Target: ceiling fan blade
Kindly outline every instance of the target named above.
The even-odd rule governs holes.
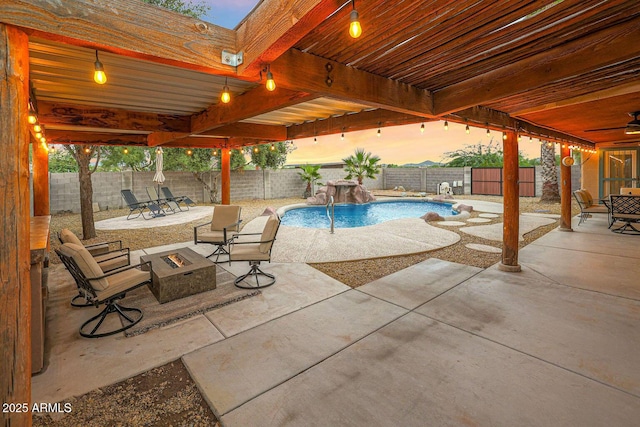
[[[626,128],[627,127],[623,126],[621,127],[607,128],[593,129],[585,130],[585,132],[598,132],[616,130],[622,130]]]

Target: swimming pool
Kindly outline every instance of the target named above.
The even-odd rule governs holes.
[[[442,216],[448,216],[457,214],[452,208],[452,204],[439,203],[417,200],[407,200],[403,201],[382,201],[363,204],[345,204],[335,205],[335,228],[351,228],[372,225],[395,219],[408,218],[418,218],[429,212],[436,212]],[[325,228],[330,226],[330,222],[326,214],[326,206],[309,206],[287,210],[282,218],[281,225],[311,228]]]

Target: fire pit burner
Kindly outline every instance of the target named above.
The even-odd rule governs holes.
[[[175,253],[164,256],[160,258],[169,265],[172,269],[179,268],[190,265],[191,263],[179,254],[178,253]]]

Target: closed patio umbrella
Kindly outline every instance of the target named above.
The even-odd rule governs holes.
[[[158,187],[157,194],[160,195],[160,185],[164,183],[165,179],[163,172],[163,151],[161,147],[158,147],[156,151],[156,173],[153,179],[153,182],[157,183]]]

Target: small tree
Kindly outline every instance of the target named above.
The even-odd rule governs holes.
[[[78,172],[78,164],[69,150],[65,149],[62,149],[53,151],[49,159],[49,171],[53,173]]]
[[[555,203],[560,202],[560,195],[558,185],[558,181],[556,164],[555,145],[551,143],[542,143],[541,148],[542,182],[543,180],[542,194],[540,200],[542,202],[553,202]]]
[[[264,144],[254,147],[250,152],[251,158],[251,163],[263,169],[269,168],[274,169],[282,168],[286,162],[288,154],[292,152],[295,148],[291,142],[287,141],[285,142],[280,142],[273,144]],[[256,153],[255,147],[256,148],[258,149]]]
[[[351,179],[355,176],[361,186],[364,178],[376,179],[376,175],[380,172],[380,167],[379,163],[381,159],[377,155],[373,155],[369,152],[365,152],[364,149],[357,148],[354,154],[342,160],[345,162],[345,170],[347,173],[346,179]]]
[[[155,149],[146,147],[130,147],[108,146],[102,148],[102,160],[99,166],[99,171],[120,171],[124,170],[141,171],[151,171],[155,163],[155,158],[156,154]]]
[[[298,173],[302,180],[307,183],[306,189],[303,194],[303,198],[311,197],[312,189],[312,184],[322,178],[318,170],[322,167],[319,165],[312,165],[306,164],[300,167],[301,171]]]
[[[91,176],[96,170],[97,166],[100,162],[100,146],[90,146],[66,145],[65,148],[74,158],[77,162],[79,175],[80,197],[81,209],[81,219],[83,231],[83,239],[88,239],[96,237],[95,225],[93,215],[93,201],[92,203],[93,192]],[[91,167],[90,163],[95,154],[96,158],[95,164]]]

